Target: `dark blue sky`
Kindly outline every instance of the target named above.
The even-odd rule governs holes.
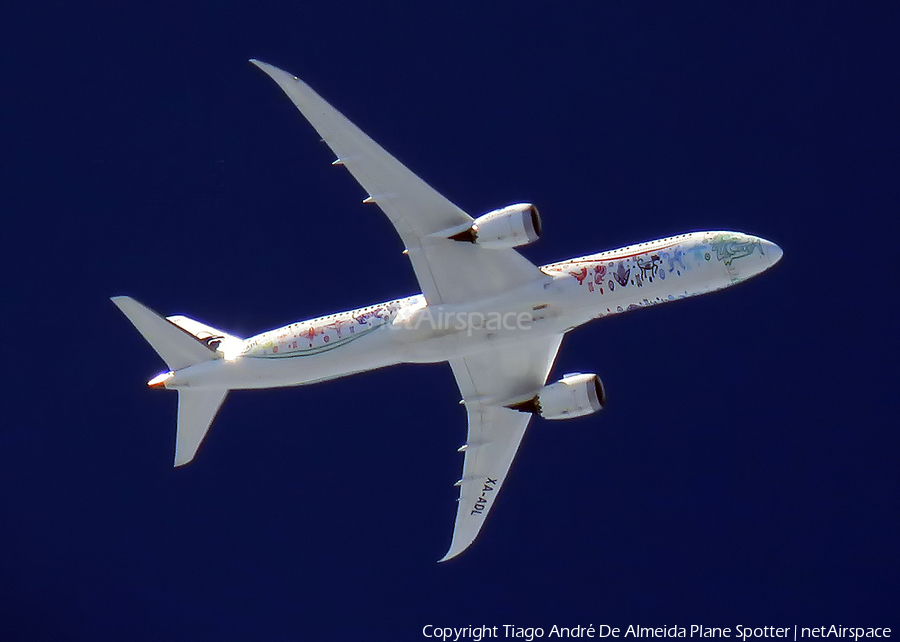
[[[723,2],[675,3],[365,3],[50,3],[8,10],[0,27],[3,91],[0,151],[5,416],[0,427],[0,636],[5,640],[417,640],[424,625],[668,625],[892,626],[899,630],[896,248],[900,194],[900,13],[895,2]],[[554,374],[578,370],[600,373],[611,401],[602,415],[561,423],[533,422],[497,505],[474,548],[449,564],[436,565],[450,541],[466,422],[448,366],[401,366],[315,387],[231,394],[194,464],[172,470],[176,397],[143,386],[163,365],[107,297],[127,293],[164,314],[184,313],[241,335],[418,291],[401,243],[380,211],[359,204],[364,195],[274,84],[246,61],[255,56],[299,75],[434,187],[474,215],[514,202],[533,201],[544,215],[545,236],[522,253],[538,264],[695,229],[736,229],[772,239],[786,252],[776,269],[726,292],[593,323],[566,338]]]

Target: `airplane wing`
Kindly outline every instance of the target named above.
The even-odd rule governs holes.
[[[562,339],[561,335],[538,338],[529,343],[490,349],[465,357],[451,360],[450,364],[466,405],[469,425],[462,479],[457,483],[460,487],[459,503],[452,542],[447,553],[440,561],[449,560],[464,551],[476,538],[505,479],[531,418],[530,414],[508,409],[499,403],[533,393],[544,385],[557,354]]]
[[[421,288],[429,304],[472,302],[524,284],[543,277],[537,267],[512,249],[485,248],[469,243],[450,240],[442,232],[453,229],[457,232],[473,222],[472,218],[429,186],[325,101],[302,81],[282,70],[258,60],[250,61],[271,77],[282,89],[337,156],[336,164],[345,166],[369,195],[364,201],[377,203],[389,218],[405,245]]]

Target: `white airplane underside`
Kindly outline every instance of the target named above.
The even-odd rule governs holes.
[[[547,386],[547,380],[565,333],[593,319],[718,290],[749,278],[773,266],[783,255],[778,245],[740,232],[695,232],[537,267],[512,248],[536,241],[542,230],[537,208],[522,202],[474,219],[441,196],[295,77],[264,62],[252,61],[278,84],[338,157],[334,164],[345,166],[370,196],[363,202],[378,204],[403,240],[423,294],[296,323],[243,340],[181,315],[164,318],[127,296],[112,299],[165,361],[169,370],[148,382],[151,387],[178,390],[179,396],[175,466],[190,463],[229,390],[304,385],[399,363],[449,362],[468,414],[468,438],[460,450],[464,455],[455,528],[450,548],[441,561],[457,556],[474,541],[495,501],[533,414],[553,421],[596,413],[605,404],[605,392],[597,375],[575,373]]]

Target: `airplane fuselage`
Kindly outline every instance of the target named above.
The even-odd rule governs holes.
[[[243,389],[294,386],[318,382],[401,363],[437,363],[483,350],[488,346],[529,340],[565,332],[594,319],[723,289],[762,272],[780,259],[782,250],[766,240],[736,232],[694,232],[541,266],[545,279],[465,306],[429,305],[422,294],[294,323],[249,338],[223,359],[201,363],[170,374],[162,384],[169,389],[216,387]]]

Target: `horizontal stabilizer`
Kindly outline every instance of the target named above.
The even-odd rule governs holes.
[[[216,359],[222,356],[213,348],[178,326],[128,296],[118,296],[111,299],[156,351],[172,371],[178,370],[199,363]]]
[[[190,462],[194,457],[212,422],[229,390],[209,390],[205,389],[193,390],[182,389],[177,392],[179,396],[175,460],[173,465],[180,466]]]

